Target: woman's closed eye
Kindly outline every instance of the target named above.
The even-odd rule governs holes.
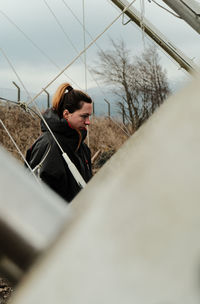
[[[87,114],[83,114],[82,113],[81,118],[86,119],[91,115]]]

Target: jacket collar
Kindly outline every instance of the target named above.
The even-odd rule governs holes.
[[[87,135],[87,131],[86,129],[80,130],[80,132],[75,129],[72,128],[68,122],[68,121],[63,118],[60,118],[57,113],[56,111],[51,108],[49,109],[47,109],[43,115],[43,116],[51,130],[52,130],[54,134],[62,135],[61,134],[66,138],[75,144],[76,148],[78,146],[80,139],[80,135],[81,137],[81,141],[82,143],[85,139]],[[41,128],[42,132],[45,132],[49,130],[47,128],[43,121],[42,119],[41,122]]]

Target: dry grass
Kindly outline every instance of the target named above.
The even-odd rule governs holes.
[[[110,119],[109,118],[101,117],[100,118],[94,117],[91,121],[91,125],[89,130],[90,148],[93,154],[100,149],[101,151],[105,151],[112,150],[117,151],[127,138],[127,136],[123,131],[123,125],[118,122],[114,122]]]
[[[0,119],[1,119],[11,135],[18,146],[21,152],[25,155],[27,148],[31,146],[35,139],[39,136],[40,132],[40,122],[37,116],[33,116],[17,106],[4,103],[0,105]],[[22,159],[18,152],[7,133],[0,123],[0,143],[16,158],[22,161]]]
[[[96,167],[100,167],[111,155],[117,151],[127,138],[127,136],[122,130],[123,126],[118,122],[114,122],[108,118],[102,117],[101,118],[93,117],[91,121],[91,125],[89,129],[89,145],[93,156],[99,149],[100,153],[96,161]],[[35,115],[33,116],[26,112],[22,109],[14,105],[3,103],[0,106],[0,118],[3,122],[17,144],[24,156],[26,151],[33,143],[37,139],[40,134],[40,119]],[[0,123],[0,143],[16,158],[23,161],[17,150],[10,139],[8,135]],[[100,160],[100,166],[98,163]],[[101,161],[103,157],[103,161]]]
[[[94,117],[91,122],[91,125],[89,131],[89,139],[90,147],[92,155],[94,155],[99,151],[101,152],[100,153],[97,158],[93,164],[93,169],[94,173],[114,154],[127,139],[127,136],[125,132],[123,132],[123,125],[118,122],[112,120],[108,118],[102,117],[100,118]]]

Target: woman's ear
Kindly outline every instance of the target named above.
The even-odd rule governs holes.
[[[69,116],[70,113],[69,112],[66,108],[63,112],[63,118],[67,120]]]

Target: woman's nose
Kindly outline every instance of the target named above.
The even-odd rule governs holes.
[[[90,120],[88,116],[85,121],[85,125],[90,125]]]

